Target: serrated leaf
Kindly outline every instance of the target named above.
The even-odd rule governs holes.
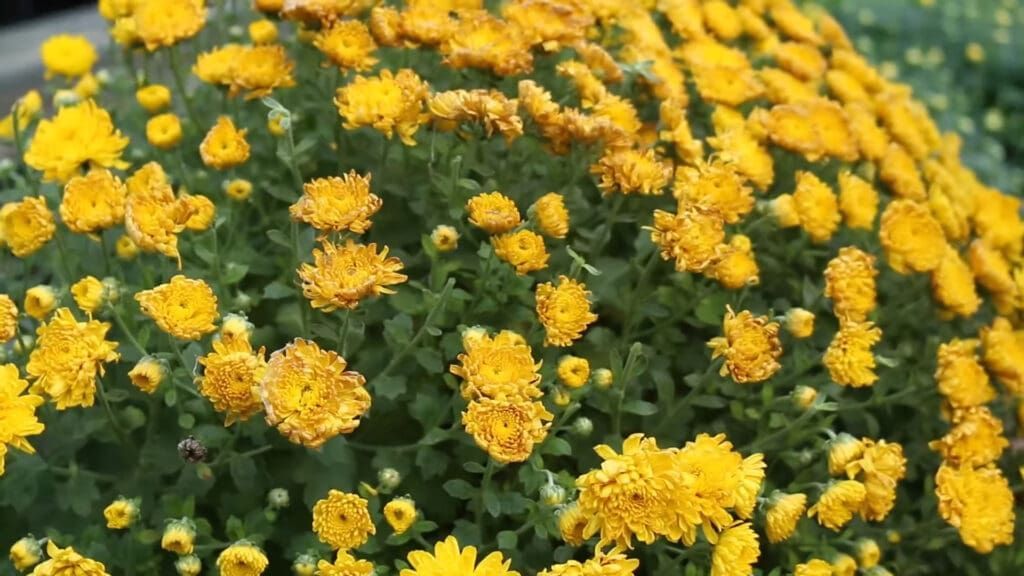
[[[374,380],[374,389],[375,393],[385,398],[393,399],[399,396],[405,392],[407,388],[407,384],[406,377],[398,375],[387,375],[382,378],[378,378]]]

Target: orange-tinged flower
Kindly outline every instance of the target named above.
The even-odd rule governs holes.
[[[365,24],[357,20],[341,20],[333,23],[330,27],[322,29],[316,36],[314,40],[314,46],[327,56],[331,63],[343,70],[351,70],[364,71],[371,69],[378,61],[373,55],[377,47],[373,37]]]
[[[24,161],[34,169],[43,171],[43,181],[64,183],[77,174],[81,165],[88,163],[93,167],[116,168],[123,169],[129,165],[121,159],[121,154],[129,141],[115,127],[108,112],[90,100],[78,104],[61,107],[53,118],[41,120],[24,155]]]
[[[997,317],[990,325],[981,329],[981,339],[984,352],[983,357],[985,366],[994,373],[1003,385],[1013,394],[1019,396],[1024,395],[1024,332],[1015,330],[1009,320],[1003,317]]]
[[[229,43],[199,54],[192,69],[193,74],[206,83],[225,86],[231,86],[235,76],[235,71],[242,54],[247,48],[237,44]]]
[[[871,386],[878,378],[874,371],[876,363],[872,348],[881,340],[882,331],[871,322],[859,322],[847,319],[840,322],[840,329],[835,335],[823,357],[823,361],[833,381],[844,386],[858,387]]]
[[[338,245],[326,240],[321,243],[321,248],[313,250],[314,264],[303,263],[298,270],[304,296],[309,299],[312,307],[328,313],[338,309],[352,310],[364,299],[394,292],[390,286],[405,282],[408,277],[398,272],[404,267],[397,257],[389,257],[387,246],[378,253],[376,244],[362,245],[350,239],[343,245]]]
[[[825,296],[833,300],[833,311],[837,317],[861,322],[877,307],[875,278],[878,274],[873,256],[856,247],[849,246],[840,249],[838,255],[830,261],[825,271]]]
[[[261,348],[257,350],[253,349],[247,338],[223,338],[212,341],[212,351],[198,359],[198,365],[202,367],[202,373],[195,378],[198,391],[209,399],[217,411],[225,415],[225,426],[229,426],[235,422],[247,420],[253,415],[261,410],[263,406],[258,387],[266,369],[265,350]]]
[[[953,466],[978,468],[997,461],[1009,444],[1003,433],[1003,423],[986,406],[973,406],[956,410],[952,416],[953,425],[946,435],[929,443],[929,447],[941,455],[945,463]]]
[[[136,33],[150,52],[162,47],[170,47],[182,41],[196,36],[206,23],[206,15],[205,0],[148,0],[137,4],[133,14]]]
[[[530,208],[530,214],[537,219],[537,224],[543,233],[552,238],[561,239],[565,238],[569,231],[570,223],[570,216],[565,204],[563,196],[559,193],[551,192],[540,197]]]
[[[303,185],[303,196],[288,209],[292,218],[307,223],[324,233],[349,231],[359,234],[365,233],[372,225],[371,217],[382,207],[382,200],[370,191],[371,175],[361,176],[353,170],[340,177],[318,178]]]
[[[521,216],[513,200],[499,192],[491,192],[476,195],[467,202],[466,206],[469,222],[490,234],[501,234],[511,231],[521,223]]]
[[[250,153],[250,147],[246,139],[247,129],[238,129],[231,118],[227,116],[220,116],[214,126],[210,128],[200,145],[200,154],[205,165],[219,170],[223,170],[241,165],[248,160]]]
[[[376,532],[375,526],[370,516],[367,500],[355,494],[346,493],[331,489],[326,498],[317,501],[313,508],[313,530],[321,541],[335,549],[348,550],[359,547],[366,542],[368,538]]]
[[[879,177],[897,197],[918,201],[924,201],[927,196],[926,189],[916,162],[914,158],[908,154],[906,150],[898,144],[892,142],[881,159],[879,169]]]
[[[839,173],[839,207],[846,225],[851,228],[869,230],[873,228],[875,218],[877,214],[879,199],[878,193],[870,183],[848,171],[844,171]]]
[[[543,269],[547,267],[549,256],[544,244],[543,237],[529,230],[519,230],[498,235],[491,237],[491,244],[497,257],[513,266],[517,275],[523,275]]]
[[[891,267],[900,274],[908,274],[912,272],[928,272],[938,267],[946,253],[947,244],[942,228],[925,206],[911,200],[899,199],[890,202],[882,214],[879,237]]]
[[[169,282],[148,290],[138,292],[135,296],[143,313],[154,321],[160,329],[174,337],[183,340],[197,340],[217,329],[214,323],[219,317],[217,298],[212,289],[205,281],[198,279],[191,279],[179,274],[172,277]]]
[[[237,59],[232,69],[229,95],[236,95],[244,90],[246,100],[268,96],[274,89],[293,87],[295,83],[293,72],[295,64],[289,57],[284,47],[276,44],[246,47],[234,55]]]
[[[756,260],[750,239],[746,235],[736,234],[730,239],[728,244],[721,244],[715,248],[715,257],[706,273],[724,287],[730,290],[738,290],[744,287],[760,284],[760,270]]]
[[[460,365],[450,365],[450,372],[463,380],[461,391],[463,397],[468,400],[484,398],[513,401],[531,401],[543,396],[539,386],[541,379],[539,372],[541,365],[533,359],[531,349],[522,336],[512,331],[503,331],[492,337],[481,329],[472,329],[465,332],[462,339],[464,352],[457,356]]]
[[[696,206],[685,206],[679,213],[675,214],[655,209],[653,226],[651,233],[652,240],[660,249],[661,257],[665,260],[675,260],[675,267],[677,271],[701,272],[713,263],[718,254],[717,247],[722,244],[725,238],[724,222],[718,212],[702,209]]]
[[[547,283],[539,284],[536,289],[536,310],[538,317],[546,332],[545,345],[552,346],[570,346],[572,342],[581,338],[587,327],[599,318],[591,311],[590,294],[583,283],[562,275],[558,279],[558,284]]]
[[[957,467],[943,463],[935,476],[935,493],[939,503],[939,513],[944,520],[958,530],[962,541],[979,553],[990,553],[996,546],[1012,544],[1014,537],[1015,510],[1013,493],[1008,482],[999,469],[992,465],[979,468]]]
[[[428,117],[422,110],[428,95],[428,86],[412,69],[401,69],[395,74],[385,68],[378,76],[372,77],[357,76],[352,82],[338,89],[334,101],[346,129],[353,130],[363,126],[370,126],[391,138],[396,132],[404,144],[411,146],[415,145],[414,136],[419,127]]]
[[[553,415],[546,410],[540,401],[512,401],[484,398],[470,402],[462,416],[462,421],[467,433],[473,436],[477,445],[484,450],[496,461],[501,463],[522,462],[529,458],[535,445],[541,443],[546,437]]]
[[[973,273],[969,265],[965,262],[956,249],[951,246],[947,246],[945,254],[939,264],[931,273],[932,290],[936,301],[946,310],[959,316],[968,317],[974,314],[981,307],[981,300],[977,292]]]
[[[0,344],[5,344],[14,338],[18,331],[18,309],[16,304],[12,298],[7,294],[0,294]]]
[[[56,233],[56,225],[52,213],[49,209],[43,196],[27,196],[20,201],[5,204],[0,212],[0,244],[5,244],[17,258],[22,258],[32,255],[48,243]]]
[[[499,76],[508,76],[527,73],[533,70],[533,56],[530,50],[529,39],[521,28],[494,17],[484,10],[468,10],[460,13],[455,28],[440,46],[440,51],[444,58],[444,63],[456,69],[469,68],[478,68],[488,70]]]
[[[737,383],[758,383],[769,379],[782,368],[778,360],[783,352],[779,336],[780,324],[771,321],[765,316],[756,317],[749,311],[745,310],[737,314],[728,306],[723,322],[723,336],[712,338],[707,344],[712,350],[712,358],[724,357],[724,362],[720,370],[720,375],[729,376]]]
[[[59,210],[63,222],[73,232],[87,234],[94,233],[116,226],[124,220],[126,205],[126,187],[119,178],[106,169],[95,169],[83,176],[73,177],[65,186]]]
[[[713,158],[708,162],[698,162],[695,167],[683,166],[676,169],[673,193],[680,203],[697,205],[705,209],[716,211],[728,225],[737,223],[753,209],[754,201],[751,188],[747,186],[743,178],[737,171],[735,166],[718,158]]]
[[[92,320],[85,322],[78,322],[68,308],[59,308],[50,320],[37,329],[37,340],[25,369],[31,381],[33,393],[44,392],[54,401],[58,410],[79,406],[86,407],[92,406],[95,399],[96,379],[105,373],[105,363],[118,361],[117,343],[105,340],[110,324]]]
[[[982,366],[976,351],[980,343],[977,339],[954,339],[940,345],[937,352],[937,368],[934,376],[939,391],[954,408],[964,408],[983,405],[995,399],[997,391],[991,386],[988,374]]]
[[[816,46],[810,44],[798,42],[783,42],[774,48],[773,56],[780,66],[792,74],[804,80],[818,80],[824,75],[828,65],[824,57]]]

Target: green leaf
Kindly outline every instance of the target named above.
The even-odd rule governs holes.
[[[192,429],[196,425],[196,421],[195,417],[191,414],[187,413],[181,413],[178,418],[178,425],[183,429],[188,430]]]
[[[105,391],[106,399],[110,402],[114,403],[123,402],[129,398],[129,394],[127,390],[121,389],[113,389]]]
[[[266,236],[273,242],[291,250],[292,248],[292,242],[288,235],[279,230],[271,229],[266,232]]]
[[[441,374],[445,372],[443,360],[440,351],[429,348],[421,348],[415,351],[414,356],[418,363],[430,374]]]
[[[229,471],[236,488],[241,492],[246,492],[252,489],[255,483],[255,479],[257,472],[256,466],[251,458],[233,458],[229,465]]]
[[[483,503],[486,510],[491,516],[496,518],[500,516],[502,508],[501,501],[496,493],[491,490],[489,490],[483,493]]]
[[[697,395],[690,402],[692,405],[705,408],[719,409],[725,407],[727,404],[727,400],[719,396],[703,395]]]
[[[450,460],[449,456],[443,452],[439,450],[427,447],[423,447],[416,452],[416,463],[422,472],[425,479],[441,476],[447,468]]]
[[[225,531],[230,541],[242,540],[245,536],[244,526],[242,520],[237,517],[232,515],[228,519],[225,527]]]
[[[719,325],[724,317],[726,295],[722,294],[713,294],[701,300],[695,311],[695,317],[704,324],[711,325]]]
[[[444,490],[453,497],[464,500],[468,500],[473,498],[477,490],[467,481],[460,479],[453,479],[445,482],[443,485]]]
[[[544,454],[557,456],[562,455],[572,455],[572,450],[571,445],[565,439],[554,436],[549,436],[547,440],[543,444],[541,452]]]
[[[658,408],[655,404],[641,400],[632,400],[624,404],[622,408],[625,412],[642,416],[649,416],[658,412]]]
[[[274,281],[265,286],[262,297],[266,299],[278,299],[289,298],[295,294],[295,289],[292,287],[278,281]]]
[[[374,389],[375,393],[385,398],[392,399],[396,398],[405,392],[407,388],[406,376],[396,375],[387,375],[382,378],[377,378],[374,382]]]
[[[508,550],[516,550],[518,542],[518,536],[514,531],[506,530],[498,533],[497,536],[497,542],[499,549]]]

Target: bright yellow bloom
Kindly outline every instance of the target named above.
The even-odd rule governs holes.
[[[727,244],[722,244],[716,247],[715,257],[706,274],[717,281],[724,287],[730,290],[738,290],[747,286],[757,285],[760,281],[758,264],[754,256],[752,244],[748,236],[740,234],[734,234]]]
[[[29,288],[26,292],[23,306],[25,313],[36,320],[43,321],[56,307],[58,303],[58,297],[55,290],[50,285],[37,285]]]
[[[316,35],[313,43],[333,64],[344,71],[350,70],[363,71],[371,69],[378,61],[373,55],[377,48],[376,44],[367,27],[363,22],[356,20],[341,20],[333,23],[330,27],[324,28]]]
[[[179,42],[196,36],[205,24],[207,14],[204,0],[148,0],[137,5],[133,14],[136,33],[150,52],[162,47],[171,47]]]
[[[33,568],[32,576],[109,576],[103,563],[82,556],[71,547],[61,549],[51,539],[47,543],[47,554],[50,558]]]
[[[724,362],[720,370],[720,376],[730,376],[736,383],[757,383],[770,379],[782,366],[778,361],[783,352],[779,336],[779,323],[771,322],[767,316],[756,317],[749,311],[741,311],[738,315],[728,306],[723,322],[723,336],[713,338],[707,344],[712,350],[712,359],[723,357]]]
[[[531,401],[543,396],[539,386],[541,379],[539,372],[541,364],[534,360],[531,349],[522,336],[510,331],[503,331],[493,337],[485,333],[476,334],[467,330],[462,339],[465,352],[458,355],[459,365],[450,365],[450,372],[463,380],[461,391],[463,397],[468,400],[483,398],[513,401]]]
[[[970,245],[968,255],[970,267],[978,282],[996,296],[1012,294],[1016,289],[1009,262],[1003,254],[981,239],[975,239]]]
[[[5,344],[14,338],[18,331],[18,318],[19,312],[16,304],[8,294],[0,294],[0,344]]]
[[[538,573],[538,576],[578,576],[589,575],[624,576],[633,576],[640,565],[639,560],[629,558],[616,550],[608,552],[596,552],[594,557],[581,563],[574,560],[569,560],[562,564],[555,565]]]
[[[864,448],[859,458],[847,463],[845,470],[847,476],[858,480],[863,483],[866,490],[865,498],[859,513],[865,520],[879,522],[886,518],[895,505],[896,493],[896,486],[906,475],[906,459],[900,444],[879,440],[865,438],[860,441]]]
[[[131,260],[138,254],[139,248],[129,235],[121,235],[115,243],[115,250],[118,257],[123,260]]]
[[[590,376],[590,364],[586,359],[569,355],[565,355],[559,361],[557,367],[557,373],[559,381],[567,387],[574,389],[579,388],[586,384]]]
[[[71,286],[71,293],[75,302],[82,311],[87,313],[90,317],[100,309],[108,299],[107,289],[101,281],[93,276],[86,276]]]
[[[717,249],[723,242],[725,238],[724,222],[718,212],[705,210],[695,206],[685,206],[676,214],[655,209],[653,226],[651,233],[652,240],[660,249],[661,257],[665,260],[675,260],[676,271],[702,272],[713,263],[718,253]]]
[[[511,561],[505,560],[500,552],[491,552],[477,565],[477,549],[473,546],[460,547],[458,540],[453,536],[448,536],[444,541],[435,543],[433,554],[422,550],[416,550],[409,553],[407,559],[411,568],[401,570],[400,576],[437,576],[453,574],[472,576],[520,576],[518,572],[509,569]]]
[[[552,346],[570,346],[572,342],[581,338],[587,327],[599,318],[591,310],[590,293],[582,282],[561,275],[558,279],[558,284],[548,283],[539,284],[536,288],[536,313],[546,332],[545,345]]]
[[[819,559],[813,559],[805,563],[798,564],[794,569],[794,576],[833,576],[833,570],[831,565],[826,561]]]
[[[753,574],[753,566],[760,556],[760,549],[758,536],[749,523],[738,523],[725,529],[718,537],[718,541],[714,544],[712,555],[711,576],[747,576]]]
[[[807,500],[806,495],[801,493],[793,494],[787,494],[775,492],[769,500],[766,515],[766,532],[769,542],[774,544],[787,540],[795,531],[798,523],[806,510]]]
[[[76,176],[70,179],[64,188],[64,193],[59,209],[62,221],[72,232],[88,234],[111,228],[121,223],[124,219],[126,203],[126,187],[119,178],[106,169],[90,170],[85,176]]]
[[[889,150],[889,136],[885,129],[878,125],[872,108],[867,103],[853,103],[845,106],[844,110],[846,114],[850,130],[859,148],[860,152],[865,158],[878,162],[883,160]]]
[[[945,254],[939,264],[931,273],[931,281],[934,298],[943,308],[953,314],[965,317],[972,316],[980,307],[982,302],[977,292],[973,273],[969,265],[961,257],[958,251],[951,246],[947,246]]]
[[[839,174],[839,207],[846,225],[851,228],[871,230],[877,213],[879,200],[878,193],[871,184],[848,171],[844,171]]]
[[[99,57],[92,43],[86,37],[79,35],[58,34],[50,37],[41,45],[40,52],[47,79],[57,75],[73,78],[88,74]]]
[[[561,510],[558,514],[558,521],[559,531],[563,541],[571,546],[578,547],[582,544],[585,539],[583,535],[585,527],[589,521],[580,508],[578,503],[574,502]]]
[[[844,525],[848,523],[860,509],[867,496],[867,491],[863,483],[853,480],[842,480],[831,484],[820,497],[817,503],[808,510],[808,517],[816,516],[819,524],[836,532],[840,531]]]
[[[605,196],[617,191],[624,194],[658,195],[668,185],[672,175],[671,164],[658,157],[653,149],[640,150],[633,148],[613,148],[609,147],[596,164],[591,167],[591,173],[599,177],[598,185]]]
[[[946,252],[946,241],[942,228],[925,206],[910,200],[899,199],[893,201],[887,206],[882,215],[879,237],[891,267],[900,274],[907,274],[911,272],[928,272],[939,266]]]
[[[260,45],[272,44],[278,40],[278,32],[276,24],[272,21],[267,19],[253,20],[248,27],[249,36],[253,44]]]
[[[992,188],[980,187],[975,194],[976,198],[972,219],[978,236],[986,245],[996,249],[1001,249],[1009,253],[1020,253],[1024,234],[1024,221],[1019,214],[1022,205],[1020,199],[1000,192]]]
[[[353,170],[341,177],[317,178],[303,185],[303,196],[288,209],[293,219],[307,223],[323,233],[349,231],[359,234],[365,233],[372,225],[371,217],[382,207],[382,200],[370,191],[371,175],[361,176]]]
[[[350,433],[358,427],[360,417],[367,413],[372,399],[365,388],[366,380],[360,373],[346,370],[347,362],[335,352],[323,350],[314,342],[297,338],[282,349],[272,353],[260,385],[260,390],[268,424],[274,426],[292,442],[315,448],[337,435]]]
[[[829,451],[828,456],[829,472],[834,476],[844,476],[848,465],[858,460],[862,457],[864,450],[864,443],[844,431],[828,442]]]
[[[36,565],[42,558],[43,551],[40,545],[40,541],[30,536],[26,536],[15,542],[10,548],[9,557],[15,569],[20,572],[24,572]]]
[[[249,341],[254,329],[253,324],[243,315],[239,314],[229,313],[223,317],[220,330],[218,335],[221,340],[232,341],[234,340]]]
[[[383,511],[385,519],[392,529],[395,534],[403,534],[414,524],[417,518],[417,513],[414,501],[407,497],[403,497],[393,499],[384,506]]]
[[[105,363],[118,360],[117,343],[105,340],[110,324],[95,321],[77,322],[68,308],[61,308],[55,312],[50,322],[38,328],[36,345],[30,356],[26,371],[33,382],[32,392],[44,391],[55,402],[58,410],[79,406],[86,407],[92,406],[95,398],[96,379],[105,373]]]
[[[470,223],[484,230],[490,234],[500,234],[511,231],[521,223],[521,216],[513,200],[498,192],[477,194],[466,203],[466,209]]]
[[[521,230],[491,237],[491,244],[497,257],[513,266],[517,275],[523,275],[546,268],[549,260],[549,255],[544,245],[543,237],[529,230]]]
[[[390,286],[405,282],[408,276],[398,273],[404,266],[396,257],[388,257],[388,248],[384,247],[378,254],[376,244],[363,245],[349,239],[342,247],[329,241],[323,241],[320,249],[313,249],[314,264],[301,264],[298,272],[304,295],[309,300],[312,307],[329,313],[340,308],[350,310],[356,308],[361,300],[395,292]]]
[[[382,45],[392,47],[400,45],[401,41],[402,29],[401,31],[403,17],[401,13],[393,7],[384,5],[378,5],[371,8],[369,19],[369,26],[371,33],[378,43]]]
[[[2,240],[16,257],[23,258],[32,255],[44,246],[51,240],[56,232],[56,225],[52,213],[47,206],[46,199],[42,196],[31,197],[27,196],[20,201],[4,205],[3,209],[0,213],[0,230],[2,230]]]
[[[963,467],[958,468],[943,463],[935,476],[935,492],[939,502],[939,513],[946,522],[957,528],[964,543],[980,553],[986,554],[991,552],[995,546],[1011,544],[1014,540],[1014,527],[1015,517],[1013,493],[1006,479],[998,468],[992,465],[980,468]]]
[[[219,317],[217,298],[212,289],[204,280],[187,278],[182,275],[175,275],[169,282],[148,290],[136,293],[135,298],[138,302],[143,313],[154,321],[164,332],[182,340],[197,340],[216,329],[214,323]]]
[[[953,426],[945,436],[928,444],[931,448],[940,453],[946,463],[953,466],[978,468],[994,462],[1000,457],[1009,444],[1003,433],[1003,423],[984,406],[975,406],[955,411],[953,415]]]
[[[734,165],[725,162],[718,158],[713,158],[709,163],[700,162],[696,167],[682,166],[676,170],[673,193],[682,205],[696,205],[709,210],[717,211],[727,224],[736,224],[753,209],[754,201],[751,188],[746,185],[744,179],[737,171]]]
[[[570,223],[569,213],[565,206],[564,199],[561,194],[553,192],[542,196],[530,207],[530,212],[536,219],[539,227],[544,234],[552,238],[561,239],[565,238],[569,231]]]
[[[361,559],[357,559],[348,553],[342,550],[338,550],[335,560],[333,564],[325,560],[319,560],[316,567],[316,576],[372,576],[374,573],[374,565],[369,561]],[[295,571],[297,575],[301,576],[301,572],[296,567]]]
[[[194,522],[188,518],[182,518],[168,522],[163,532],[161,540],[161,548],[179,555],[187,555],[193,552],[196,530]]]
[[[252,183],[247,179],[236,178],[225,182],[223,188],[227,196],[234,201],[243,202],[251,196],[253,189]]]
[[[9,446],[31,455],[35,453],[34,447],[28,442],[27,437],[41,434],[46,427],[36,417],[36,409],[45,402],[43,397],[33,394],[25,394],[28,382],[20,378],[18,367],[13,364],[0,364],[0,477],[5,471],[5,456]]]
[[[192,69],[193,74],[202,81],[211,84],[225,86],[231,86],[235,78],[235,72],[242,55],[247,49],[241,45],[229,43],[199,54]]]
[[[449,252],[455,250],[458,246],[458,242],[460,235],[458,231],[453,227],[448,225],[438,225],[431,233],[430,238],[435,248],[440,252]]]
[[[855,576],[857,569],[857,564],[854,558],[846,554],[838,554],[833,557],[831,565],[833,576]]]
[[[281,11],[284,5],[284,0],[254,0],[253,5],[255,9],[265,13],[275,13]]]
[[[429,86],[412,69],[401,69],[395,74],[385,68],[378,76],[372,77],[357,76],[352,82],[338,89],[334,101],[346,129],[353,130],[363,126],[369,126],[384,134],[390,139],[396,132],[404,144],[413,147],[416,143],[413,137],[420,126],[428,117],[422,110],[428,96]]]
[[[233,63],[230,74],[231,86],[228,95],[235,96],[243,90],[247,91],[244,99],[248,100],[268,96],[275,88],[287,88],[295,85],[293,74],[295,63],[289,57],[283,46],[274,44],[245,47],[235,54],[237,61]]]
[[[915,160],[903,147],[896,143],[891,143],[881,161],[879,168],[879,178],[886,183],[896,196],[900,198],[917,201],[924,201],[927,195],[925,186]]]
[[[168,375],[168,369],[165,363],[156,358],[147,355],[140,359],[133,368],[129,371],[128,375],[131,382],[136,388],[147,394],[153,394]]]
[[[36,90],[30,90],[13,103],[11,113],[0,118],[0,138],[11,140],[14,136],[15,128],[15,123],[17,123],[18,133],[22,134],[28,129],[31,122],[42,109],[43,103],[41,94]]]
[[[792,308],[785,314],[785,327],[790,334],[796,338],[801,339],[807,338],[813,335],[815,316],[812,312],[802,308]]]
[[[90,100],[75,105],[62,107],[53,118],[41,120],[24,156],[25,162],[34,169],[42,171],[44,181],[66,182],[77,173],[81,165],[87,162],[94,167],[117,168],[122,169],[128,166],[121,159],[121,153],[130,141],[115,128],[108,112]]]
[[[482,126],[487,137],[491,137],[496,132],[500,132],[509,143],[523,134],[522,120],[517,114],[517,101],[508,99],[503,93],[496,90],[486,90],[482,89],[468,90],[458,89],[433,94],[428,103],[428,109],[434,126],[443,131],[456,130],[461,122],[473,122]]]
[[[468,408],[462,413],[462,421],[467,433],[473,436],[476,444],[499,463],[522,462],[529,458],[535,445],[541,443],[546,437],[552,415],[546,410],[541,402],[511,401],[482,398],[470,402]]]
[[[243,540],[235,543],[223,550],[218,556],[216,563],[220,576],[260,576],[266,569],[269,562],[264,552],[255,545]]]
[[[151,114],[154,114],[162,111],[170,105],[172,98],[171,92],[167,86],[160,84],[150,84],[137,90],[135,95],[137,101],[141,107]]]
[[[493,16],[485,10],[466,10],[460,14],[455,28],[440,46],[440,52],[444,57],[443,62],[450,67],[458,69],[473,67],[488,70],[499,76],[510,76],[529,73],[533,68],[533,56],[530,50],[529,40],[520,28]]]
[[[937,368],[934,376],[939,391],[951,405],[957,408],[965,408],[987,404],[996,398],[996,391],[990,383],[988,374],[981,365],[976,350],[980,343],[977,339],[954,339],[940,345],[937,352]]]
[[[839,227],[840,219],[838,201],[831,188],[811,172],[799,171],[796,176],[797,182],[796,189],[793,195],[794,206],[799,219],[799,225],[804,229],[814,242],[820,243],[828,241]]]
[[[250,148],[246,138],[247,129],[237,129],[231,118],[227,116],[220,116],[217,122],[207,133],[200,145],[200,154],[205,165],[219,170],[223,170],[241,165],[248,160],[250,153]]]
[[[692,502],[698,509],[704,526],[718,531],[730,524],[733,520],[727,509],[732,509],[739,518],[748,519],[752,517],[764,477],[765,465],[762,454],[754,454],[744,459],[723,434],[714,435],[700,434],[692,441],[687,443],[676,455],[676,466],[685,475],[690,475],[689,483],[695,492]]]
[[[138,249],[158,252],[167,256],[180,259],[177,234],[183,230],[193,214],[187,202],[175,198],[173,191],[162,168],[156,162],[150,162],[135,172],[126,182],[128,193],[125,211],[125,226],[128,236]]]
[[[245,421],[263,408],[258,388],[266,370],[265,350],[261,348],[257,350],[253,349],[247,338],[222,338],[212,342],[212,351],[198,359],[198,364],[203,367],[202,374],[196,377],[197,390],[210,400],[216,410],[225,415],[225,426],[229,426],[237,421]]]
[[[105,508],[103,512],[107,524],[107,528],[117,530],[121,530],[129,528],[138,518],[139,514],[139,509],[138,505],[135,501],[126,499],[122,497],[114,501]]]
[[[875,266],[875,257],[859,248],[848,246],[840,249],[838,255],[829,262],[825,271],[825,296],[832,300],[833,312],[839,318],[854,321],[863,321],[877,306],[876,277],[878,272]]]
[[[858,387],[871,386],[879,378],[874,372],[876,362],[872,349],[882,339],[882,330],[870,322],[858,322],[850,320],[841,320],[839,329],[822,358],[833,381],[844,386]]]
[[[155,147],[162,150],[169,150],[174,148],[182,139],[182,128],[180,120],[176,114],[172,113],[163,113],[155,116],[149,119],[146,124],[146,134],[148,142]]]
[[[519,0],[502,6],[501,16],[530,38],[528,42],[532,45],[540,45],[545,51],[556,51],[560,46],[571,45],[578,52],[584,51],[581,44],[592,53],[597,50],[601,50],[598,46],[581,42],[587,29],[593,25],[593,16],[584,5],[546,0]]]
[[[321,541],[336,549],[347,550],[361,546],[377,531],[368,511],[368,502],[360,496],[331,489],[326,497],[316,502],[313,509],[313,530]]]
[[[877,566],[881,556],[881,551],[876,541],[868,538],[858,539],[855,545],[857,558],[859,567],[866,570]]]

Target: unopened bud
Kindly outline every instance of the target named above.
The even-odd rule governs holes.
[[[175,569],[180,576],[196,576],[201,573],[202,565],[200,558],[193,554],[179,557],[175,563]]]
[[[566,493],[565,489],[561,486],[557,484],[547,484],[540,489],[540,494],[541,500],[545,505],[553,507],[560,505],[565,501]]]
[[[187,462],[192,463],[197,463],[205,460],[208,452],[205,446],[192,435],[180,441],[177,446],[178,452],[181,458]]]
[[[573,434],[583,437],[588,436],[593,432],[593,423],[588,417],[579,417],[572,423],[572,430]]]
[[[607,389],[612,385],[614,380],[612,371],[606,368],[599,368],[594,371],[592,376],[594,384],[601,389]]]
[[[387,490],[392,490],[400,484],[402,479],[400,473],[392,467],[380,469],[378,475],[378,481],[381,487]]]
[[[281,509],[289,506],[290,502],[289,492],[283,488],[273,488],[268,492],[267,499],[268,505],[273,509]]]
[[[810,386],[800,385],[795,388],[791,395],[794,403],[800,408],[806,410],[810,408],[814,403],[817,397],[817,391]]]
[[[293,563],[292,568],[293,571],[296,576],[313,576],[316,571],[316,566],[318,559],[313,553],[305,553],[298,556]]]

